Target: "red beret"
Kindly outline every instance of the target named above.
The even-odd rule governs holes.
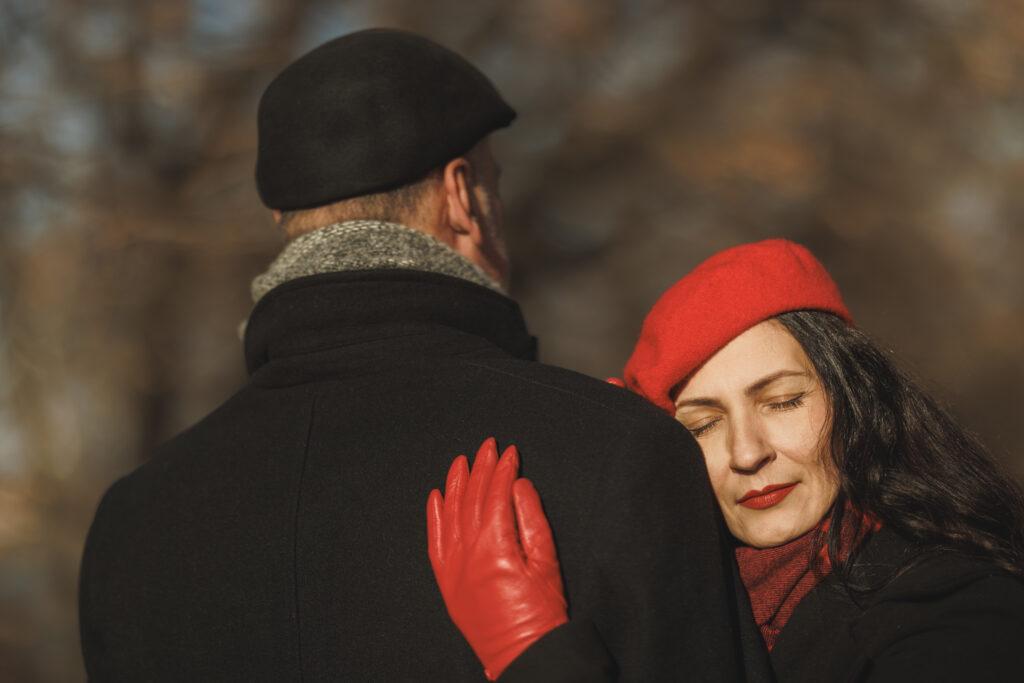
[[[727,343],[750,327],[781,313],[798,310],[818,310],[834,313],[853,326],[853,320],[842,300],[837,287],[822,264],[803,246],[781,239],[773,239],[731,248],[715,254],[677,282],[657,301],[646,318],[638,341],[624,371],[627,386],[667,412],[675,413],[672,390]]]

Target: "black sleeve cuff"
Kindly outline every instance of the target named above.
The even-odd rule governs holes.
[[[597,631],[589,621],[571,621],[554,629],[533,644],[511,663],[498,679],[498,683],[614,683],[617,679],[617,668]]]

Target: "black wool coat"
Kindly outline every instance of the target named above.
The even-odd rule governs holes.
[[[534,345],[514,301],[472,283],[431,273],[395,270],[334,273],[285,282],[262,299],[251,316],[244,346],[251,379],[238,393],[109,489],[98,508],[84,551],[80,582],[81,636],[90,681],[332,681],[482,681],[482,667],[448,617],[432,574],[426,549],[425,508],[429,489],[442,486],[451,460],[460,452],[471,456],[488,435],[520,448],[523,474],[537,483],[556,537],[572,617],[593,626],[620,669],[620,681],[765,681],[767,670],[698,448],[683,427],[626,390],[534,361]]]
[[[778,637],[770,657],[776,683],[1000,683],[1024,680],[1024,581],[988,563],[951,552],[924,553],[885,527],[870,539],[856,562],[851,579],[855,585],[874,586],[876,590],[858,595],[844,588],[834,575],[827,578],[803,599]],[[617,679],[608,653],[602,650],[599,637],[586,623],[571,623],[551,632],[526,651],[503,673],[499,683],[614,683]]]
[[[835,577],[829,577],[802,600],[778,638],[770,656],[778,683],[898,683],[907,681],[992,683],[1024,680],[1024,582],[989,563],[951,552],[923,553],[893,531],[884,528],[870,539],[854,566],[854,583],[871,585],[888,579],[911,559],[908,569],[864,597],[843,589]]]

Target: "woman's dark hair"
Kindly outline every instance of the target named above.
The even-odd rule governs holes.
[[[1012,479],[1001,470],[984,447],[961,427],[868,337],[829,312],[797,311],[775,317],[797,339],[816,369],[831,404],[831,456],[841,481],[827,536],[829,559],[841,578],[848,578],[851,564],[838,553],[847,505],[875,514],[886,525],[926,549],[952,549],[986,560],[1024,577],[1024,495]],[[846,523],[860,524],[860,518]]]

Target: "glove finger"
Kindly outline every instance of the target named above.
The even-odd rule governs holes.
[[[531,481],[527,479],[518,479],[513,486],[513,501],[521,542],[527,558],[527,565],[544,577],[547,582],[561,594],[563,590],[557,553],[548,519],[544,514],[539,496]]]
[[[443,524],[442,517],[444,504],[439,490],[435,489],[430,492],[427,503],[427,521],[428,553],[435,576],[438,580],[445,560],[443,537]]]
[[[484,502],[497,462],[497,449],[494,437],[486,439],[478,450],[469,476],[463,508],[461,512],[462,522],[462,534],[468,538],[474,538],[481,525],[481,518]]]
[[[464,498],[468,473],[467,458],[463,455],[459,455],[454,460],[447,474],[444,502],[442,514],[442,530],[443,539],[442,544],[450,554],[456,545],[465,534],[461,528],[461,509],[464,503]]]
[[[515,524],[515,518],[512,503],[512,489],[519,470],[519,458],[516,446],[510,446],[505,450],[497,464],[486,499],[482,515],[482,530],[498,543],[497,548],[513,557],[525,557],[518,541]]]

